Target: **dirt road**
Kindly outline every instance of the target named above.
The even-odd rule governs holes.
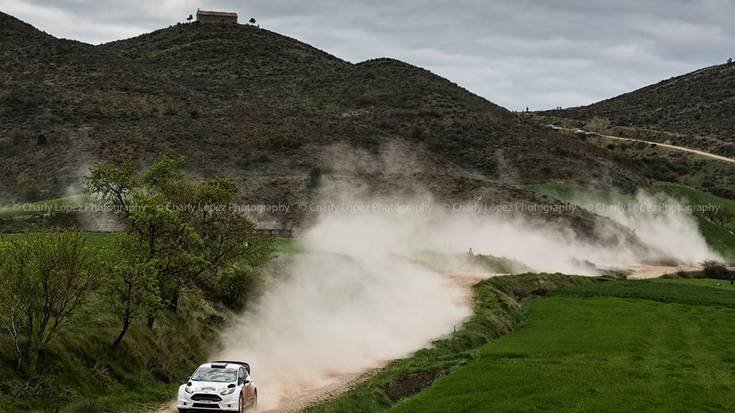
[[[372,377],[380,371],[384,366],[382,365],[364,372],[351,374],[346,374],[333,377],[333,381],[330,385],[302,391],[283,401],[279,408],[266,410],[260,409],[252,410],[253,412],[262,413],[286,413],[297,412],[302,410],[309,406],[330,400],[348,391],[358,384]],[[174,402],[155,411],[155,413],[177,413]]]
[[[282,403],[279,408],[271,410],[259,410],[259,413],[287,413],[298,412],[310,406],[323,402],[329,401],[350,390],[362,382],[371,378],[378,373],[385,365],[360,373],[347,374],[335,376],[333,384],[319,388],[308,390],[296,395],[289,400]]]
[[[668,274],[674,274],[681,271],[685,272],[700,271],[704,270],[702,266],[676,266],[654,265],[636,265],[629,268],[632,272],[626,279],[645,279],[658,278]],[[735,272],[735,266],[727,267],[728,270]]]
[[[706,157],[717,160],[731,163],[735,163],[735,159],[730,158],[722,156],[699,150],[663,143],[656,142],[616,136],[610,135],[602,135],[603,137],[613,139],[634,142],[639,142],[648,144],[652,144],[663,147],[667,148],[686,152]]]
[[[612,139],[633,142],[638,142],[647,144],[651,144],[666,148],[690,153],[709,158],[730,163],[735,163],[735,159],[695,149],[663,143],[623,137],[611,135],[601,135],[602,137]],[[575,129],[563,128],[559,129],[570,132],[574,132]]]
[[[682,271],[686,272],[693,271],[698,271],[703,268],[700,266],[676,266],[654,265],[635,265],[630,267],[631,274],[626,278],[636,280],[658,278],[668,274],[673,274]]]

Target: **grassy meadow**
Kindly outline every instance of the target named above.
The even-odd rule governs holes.
[[[523,298],[547,294],[550,291],[563,286],[583,285],[593,282],[594,278],[572,276],[557,274],[521,274],[510,276],[500,276],[483,281],[474,286],[475,301],[474,314],[462,326],[458,326],[456,332],[434,342],[432,346],[418,351],[407,358],[393,361],[375,376],[359,384],[345,394],[331,401],[305,409],[309,413],[328,413],[379,412],[384,411],[400,400],[416,393],[429,386],[435,378],[448,374],[451,376],[475,362],[478,356],[477,350],[496,338],[508,333],[525,318],[521,302]],[[443,406],[444,411],[454,411],[453,406]]]
[[[554,411],[559,412],[641,412],[732,411],[735,407],[735,349],[732,345],[735,335],[732,321],[735,316],[735,288],[716,280],[597,281],[554,291],[547,297],[527,300],[523,304],[524,322],[513,332],[490,342],[475,351],[471,361],[451,374],[439,378],[426,390],[395,405],[390,412],[518,412]]]

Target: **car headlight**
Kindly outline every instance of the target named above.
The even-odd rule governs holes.
[[[219,394],[223,395],[228,395],[234,393],[236,389],[235,387],[228,387]]]
[[[184,389],[186,393],[191,394],[193,394],[194,391],[193,390],[188,384]]]

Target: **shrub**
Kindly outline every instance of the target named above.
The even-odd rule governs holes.
[[[315,190],[320,186],[322,177],[325,171],[320,167],[317,166],[311,169],[309,173],[309,179],[307,185],[307,189],[311,190]]]
[[[212,289],[218,300],[223,303],[228,307],[234,310],[241,310],[246,305],[248,296],[255,288],[257,276],[253,271],[243,270],[236,270],[224,273],[215,280]]]
[[[601,133],[607,133],[611,126],[611,121],[606,118],[599,117],[595,117],[587,123],[586,126],[587,129]]]
[[[419,140],[423,137],[424,133],[424,129],[422,127],[418,126],[414,126],[411,131],[411,138],[415,140]]]
[[[269,146],[274,150],[287,152],[293,150],[299,149],[303,144],[302,140],[298,138],[291,136],[283,136],[279,137],[273,137],[269,139]]]
[[[727,279],[731,276],[731,272],[722,264],[715,261],[709,260],[704,262],[703,269],[704,273],[707,278],[722,279]]]
[[[21,192],[20,193],[24,200],[30,202],[36,201],[40,199],[41,190],[36,181],[26,175],[22,174],[16,178],[16,183]]]

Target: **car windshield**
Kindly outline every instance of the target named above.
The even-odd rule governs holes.
[[[195,372],[191,378],[192,381],[221,382],[233,382],[237,380],[237,371],[233,369],[204,367],[199,369]]]

